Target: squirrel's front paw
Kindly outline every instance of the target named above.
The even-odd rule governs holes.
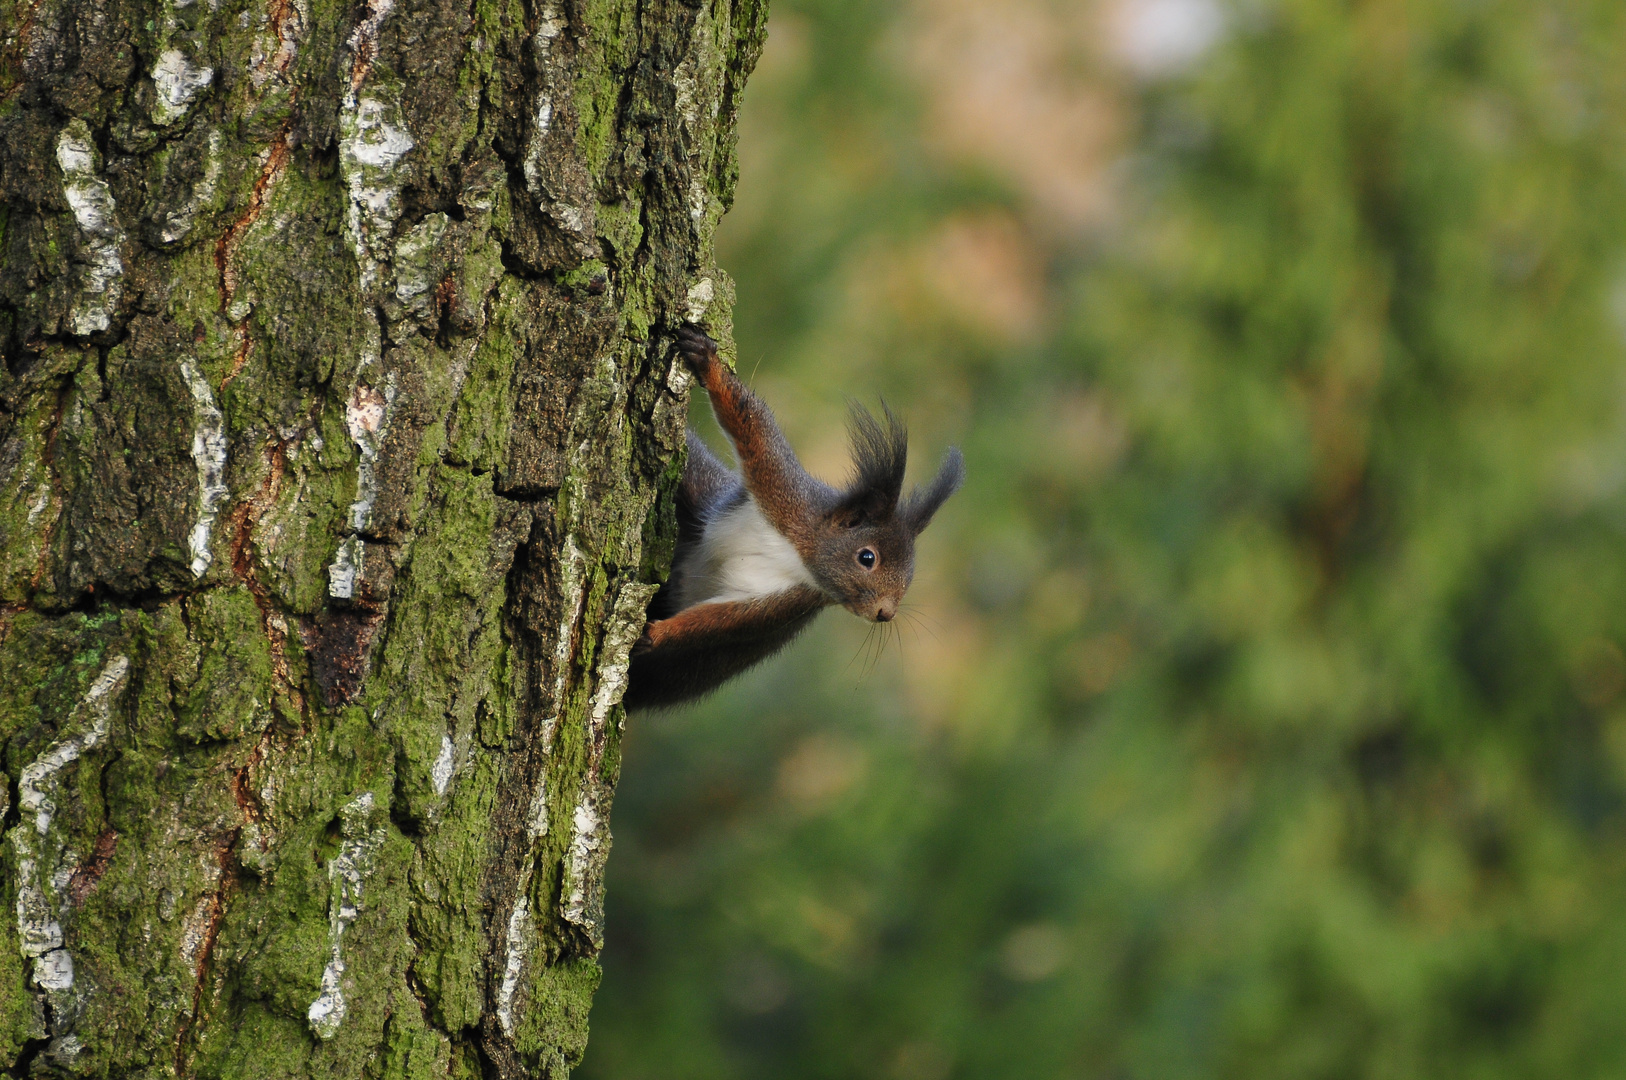
[[[678,327],[676,334],[678,352],[696,376],[704,378],[717,358],[717,343],[695,327],[686,325]]]
[[[647,623],[643,632],[632,648],[634,654],[646,653],[661,644],[666,635],[665,620],[654,620]]]

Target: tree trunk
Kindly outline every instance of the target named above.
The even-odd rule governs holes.
[[[628,651],[670,556],[687,376],[669,360],[670,327],[690,317],[727,331],[729,288],[712,264],[711,235],[733,189],[735,106],[764,34],[765,0],[369,0],[358,9],[303,0],[0,0],[0,737],[6,774],[0,955],[0,1064],[19,1076],[564,1076],[583,1051],[601,941],[601,889]]]

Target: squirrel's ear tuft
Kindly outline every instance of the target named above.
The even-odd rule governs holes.
[[[957,447],[950,447],[935,477],[923,488],[914,488],[898,513],[916,536],[928,525],[938,509],[962,484],[965,474],[965,468],[963,456]]]
[[[907,435],[904,424],[882,401],[884,424],[855,401],[850,407],[849,432],[854,471],[843,493],[834,515],[843,524],[852,525],[885,520],[897,511],[907,459]]]

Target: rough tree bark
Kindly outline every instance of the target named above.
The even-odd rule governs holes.
[[[0,0],[0,746],[6,775],[0,937],[0,1065],[16,1076],[564,1076],[583,1051],[601,941],[601,884],[628,651],[670,554],[687,376],[670,361],[668,330],[686,317],[728,328],[728,286],[712,265],[711,235],[733,189],[735,105],[763,38],[766,0]]]

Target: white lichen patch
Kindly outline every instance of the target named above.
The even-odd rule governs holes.
[[[497,1016],[504,1033],[512,1036],[514,1029],[514,1005],[525,960],[528,954],[534,930],[528,895],[521,894],[508,920],[503,980],[498,991]],[[525,879],[528,886],[529,873]]]
[[[242,324],[252,312],[255,304],[254,291],[246,287],[233,294],[233,298],[226,310],[227,320],[234,324]]]
[[[159,235],[164,243],[176,243],[190,233],[199,211],[214,200],[221,172],[222,140],[221,132],[217,129],[210,132],[204,173],[194,186],[182,206],[166,215]]]
[[[558,720],[558,709],[570,671],[574,627],[581,617],[586,595],[584,576],[585,558],[576,542],[575,533],[566,534],[558,561],[559,589],[567,601],[559,624],[556,628],[554,662],[553,710],[543,729],[544,747],[549,746]]]
[[[346,407],[346,426],[353,440],[360,444],[373,442],[384,429],[389,401],[385,393],[365,384],[359,384],[353,390]]]
[[[89,710],[92,717],[91,728],[77,735],[59,738],[35,761],[23,769],[19,782],[19,804],[23,811],[34,814],[36,831],[43,837],[47,834],[58,807],[52,798],[58,773],[106,737],[111,717],[110,695],[121,685],[130,665],[126,656],[113,657],[88,690],[79,708]]]
[[[363,382],[356,385],[346,403],[346,428],[358,452],[356,493],[350,507],[349,526],[358,533],[367,527],[378,492],[376,465],[396,393],[396,381],[392,372],[386,379],[382,391]],[[352,535],[341,543],[328,570],[330,596],[342,599],[353,598],[357,593],[363,574],[365,543],[360,536]]]
[[[571,838],[565,856],[560,911],[565,920],[583,929],[596,945],[602,942],[603,872],[611,840],[607,817],[601,808],[607,805],[610,791],[601,774],[608,735],[608,718],[625,690],[631,651],[644,626],[646,609],[657,587],[629,582],[620,588],[613,608],[603,627],[596,688],[588,710],[588,772],[581,796],[572,813]]]
[[[575,626],[582,616],[587,590],[584,578],[585,558],[576,542],[575,532],[566,533],[558,561],[559,589],[566,601],[559,624],[556,628],[552,696],[553,706],[543,724],[541,735],[544,753],[550,749],[557,729],[565,688],[569,677]]]
[[[320,1038],[327,1039],[336,1034],[347,1012],[342,986],[342,978],[345,969],[337,944],[334,944],[332,957],[324,969],[321,979],[321,994],[309,1007],[307,1013],[308,1022]]]
[[[198,94],[212,83],[214,72],[212,68],[193,64],[181,49],[170,48],[161,52],[151,74],[156,93],[151,115],[156,124],[168,124],[185,116]]]
[[[358,93],[370,69],[380,27],[393,6],[393,0],[373,0],[347,44],[351,54],[351,86],[342,103],[340,115],[340,171],[347,187],[346,228],[364,291],[376,287],[385,264],[390,236],[401,213],[400,193],[411,172],[404,160],[414,145],[397,100],[387,100],[376,86],[372,94]],[[382,394],[367,383],[358,383],[347,405],[347,427],[359,453],[356,495],[350,509],[350,527],[358,533],[366,527],[377,493],[375,466],[396,389],[393,375],[389,376]],[[362,541],[357,537],[345,542],[329,569],[329,594],[340,599],[354,596],[362,570]],[[358,369],[365,372],[380,360],[382,334],[376,313],[368,312]]]
[[[544,776],[539,776],[526,819],[528,841],[533,844],[548,832],[547,789]]]
[[[72,957],[63,947],[64,939],[59,917],[66,906],[66,891],[79,859],[51,829],[59,809],[60,779],[63,770],[108,737],[113,704],[130,668],[128,658],[119,654],[108,661],[63,726],[73,727],[83,713],[89,712],[89,726],[75,734],[59,736],[37,759],[23,769],[18,782],[18,804],[23,819],[8,835],[17,857],[17,887],[16,910],[20,953],[34,961],[32,975],[36,985],[53,996],[72,989],[74,973]]]
[[[396,243],[393,262],[396,298],[418,319],[429,319],[433,313],[433,293],[436,283],[431,280],[432,257],[444,234],[450,219],[443,213],[435,213],[427,216]]]
[[[364,382],[356,385],[346,403],[346,428],[358,452],[356,493],[349,509],[349,528],[359,532],[367,527],[378,492],[376,465],[388,427],[390,411],[395,399],[397,383],[392,372],[386,378],[382,391]],[[358,575],[361,568],[361,542],[357,539],[353,550],[347,551],[347,546],[341,546],[340,557],[350,556],[349,568]],[[336,596],[342,594],[332,592],[333,572],[330,568],[330,593]]]
[[[46,1056],[59,1066],[67,1068],[72,1068],[84,1051],[84,1045],[77,1035],[67,1034],[52,1039],[46,1050]]]
[[[341,142],[341,154],[353,167],[386,170],[394,169],[415,144],[400,119],[398,105],[363,96],[345,116],[348,121]],[[370,192],[364,203],[373,211],[383,209]]]
[[[52,493],[52,489],[48,477],[42,477],[35,488],[35,496],[28,504],[27,526],[32,529],[49,505]],[[32,461],[29,465],[30,479],[34,471]]]
[[[321,976],[321,993],[308,1009],[307,1018],[314,1032],[322,1039],[333,1038],[347,1013],[344,991],[345,966],[342,953],[342,939],[345,931],[361,913],[365,879],[370,875],[387,834],[383,824],[375,821],[375,801],[372,792],[363,792],[340,811],[342,840],[339,852],[328,864],[330,884],[330,958]]]
[[[624,690],[631,648],[643,628],[645,609],[658,587],[634,583],[622,586],[604,630],[597,688],[589,710],[590,756],[588,790],[573,814],[571,842],[566,854],[564,917],[587,930],[593,941],[601,942],[602,871],[609,844],[608,824],[597,809],[600,787],[597,774],[602,762],[605,726],[610,712]],[[503,977],[497,995],[497,1016],[505,1033],[513,1035],[514,1011],[535,932],[531,893],[539,841],[549,832],[546,778],[538,776],[525,821],[529,852],[519,876],[507,928]],[[585,561],[572,533],[567,533],[560,558],[560,589],[566,599],[565,612],[557,629],[555,661],[554,700],[560,702],[568,675],[574,628],[582,615],[586,598]],[[557,708],[541,729],[543,756],[549,753],[559,725]]]
[[[224,480],[227,461],[227,438],[224,418],[210,386],[190,359],[180,361],[180,369],[194,402],[194,426],[191,452],[198,474],[199,496],[198,515],[188,536],[193,577],[202,577],[212,560],[209,544],[218,509],[229,492]]]
[[[693,225],[704,233],[708,220],[713,228],[722,210],[708,189],[707,181],[712,169],[715,141],[713,133],[723,95],[712,82],[719,67],[712,20],[695,20],[686,53],[672,72],[675,110],[688,143],[688,177],[684,192],[686,208]]]
[[[690,178],[687,201],[690,216],[692,221],[699,223],[705,218],[708,207],[709,194],[702,179],[698,174]]]
[[[58,948],[44,954],[36,960],[33,973],[35,983],[43,990],[61,992],[72,988],[74,978],[74,970],[71,956],[66,949]]]
[[[593,203],[584,201],[589,192],[578,179],[571,179],[548,167],[547,144],[557,122],[557,99],[568,101],[568,96],[560,95],[555,84],[555,74],[558,64],[552,56],[555,41],[568,25],[552,3],[544,5],[531,44],[540,78],[538,90],[531,104],[531,121],[521,166],[527,190],[540,210],[561,230],[572,236],[584,258],[599,255],[594,234],[596,216]]]
[[[683,58],[673,71],[672,82],[676,111],[690,132],[694,130],[698,117],[697,99],[698,95],[698,80],[696,76],[696,59],[693,52]]]
[[[550,75],[553,68],[551,57],[553,43],[566,26],[554,4],[543,5],[538,22],[538,26],[531,43],[537,69],[542,75],[538,92],[532,106],[533,121],[522,166],[528,190],[541,206],[546,203],[548,196],[541,167],[544,142],[552,124],[553,104]]]
[[[586,930],[595,943],[599,942],[602,923],[602,870],[608,854],[610,838],[607,822],[592,797],[582,799],[573,812],[571,841],[566,853],[561,904],[561,914],[565,920]]]
[[[597,686],[589,709],[589,736],[595,763],[601,752],[605,726],[610,711],[619,703],[626,688],[631,650],[641,634],[645,623],[648,604],[658,590],[657,586],[629,582],[621,587],[611,614],[603,630]]]
[[[332,564],[328,568],[329,585],[328,590],[330,596],[340,599],[349,599],[354,597],[361,579],[364,551],[364,543],[360,537],[351,536],[340,543]]]
[[[444,796],[449,788],[455,769],[455,747],[449,735],[443,733],[439,755],[430,767],[430,777],[432,785],[437,795]]]
[[[527,842],[530,849],[521,870],[508,923],[503,979],[498,992],[498,1019],[505,1033],[512,1035],[514,1003],[534,934],[530,895],[535,867],[537,843],[548,833],[547,787],[544,776],[537,776],[526,819]],[[560,571],[562,591],[569,600],[556,637],[554,700],[559,703],[568,676],[574,625],[581,618],[587,591],[584,575],[585,559],[576,543],[574,533],[568,533],[562,546]],[[558,706],[544,723],[540,736],[544,758],[550,753],[558,728]]]
[[[693,375],[688,369],[681,356],[674,351],[672,360],[665,382],[667,389],[674,395],[681,395],[689,388],[694,381]],[[663,398],[657,408],[663,410],[670,405]]]
[[[368,290],[376,284],[388,238],[400,213],[400,193],[407,179],[407,167],[401,163],[414,146],[397,103],[369,96],[348,95],[340,112],[340,168],[350,196],[345,214],[347,229],[359,267],[361,286]]]
[[[547,791],[545,777],[538,776],[526,820],[527,840],[531,853],[521,872],[507,930],[504,972],[498,995],[498,1019],[506,1034],[513,1034],[513,1008],[525,962],[530,950],[534,934],[534,921],[531,910],[530,889],[534,874],[535,845],[548,832]],[[544,730],[544,755],[551,747],[552,727]]]
[[[673,73],[674,104],[686,130],[693,136],[698,131],[699,111],[697,103],[699,92],[696,57],[692,52],[680,62]],[[686,205],[692,221],[699,222],[704,219],[708,206],[708,196],[699,162],[694,161],[686,193]]]
[[[689,288],[686,294],[686,314],[690,322],[699,322],[715,299],[715,287],[711,278],[705,277]]]
[[[194,970],[207,940],[214,913],[214,899],[212,895],[203,895],[183,922],[179,953],[184,966]]]
[[[116,219],[116,206],[108,184],[96,173],[96,154],[87,124],[76,117],[57,136],[56,155],[63,179],[63,191],[81,234],[83,263],[78,296],[69,316],[71,332],[84,337],[107,329],[121,293],[123,269],[117,248],[125,241]]]

